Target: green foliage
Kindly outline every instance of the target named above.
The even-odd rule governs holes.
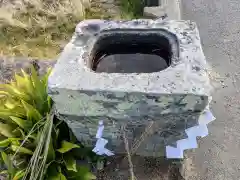
[[[84,159],[88,158],[98,161],[98,156],[82,147],[76,140],[72,133],[64,122],[58,120],[54,115],[54,108],[51,100],[47,93],[47,81],[50,71],[44,76],[40,78],[34,68],[31,69],[31,76],[22,71],[22,75],[15,74],[15,80],[13,80],[7,84],[0,84],[0,102],[2,102],[0,106],[0,136],[1,160],[5,165],[6,169],[0,173],[6,175],[7,179],[12,180],[52,180],[67,179],[90,180],[95,179],[95,175],[91,174],[88,167],[78,165],[76,159],[82,158]]]
[[[130,19],[137,18],[141,18],[143,15],[144,4],[144,0],[120,0],[120,4],[122,12],[122,15],[124,19]]]
[[[75,148],[79,148],[81,147],[75,144],[73,144],[71,143],[66,141],[62,141],[61,144],[61,148],[57,150],[58,152],[63,153],[69,152],[71,150]]]

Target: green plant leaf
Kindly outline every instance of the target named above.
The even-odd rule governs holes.
[[[17,138],[21,137],[24,137],[25,135],[23,131],[20,127],[15,128],[12,132],[14,135],[14,137],[19,137]]]
[[[91,173],[88,167],[84,166],[77,166],[77,172],[69,171],[68,172],[69,177],[72,177],[68,179],[78,180],[80,179],[83,180],[95,180],[96,178],[96,176]]]
[[[27,94],[23,91],[18,88],[16,82],[13,82],[13,81],[9,84],[3,84],[5,85],[0,84],[0,90],[1,88],[5,91],[9,93],[9,95],[13,97],[18,99],[22,99],[26,101],[28,101],[30,98],[28,94]]]
[[[7,95],[8,97],[9,93],[6,91],[0,91],[0,95]]]
[[[12,96],[14,96],[18,97],[19,95],[23,95],[22,94],[16,87],[16,83],[14,83],[13,81],[9,84],[1,84],[0,87],[2,89],[6,92]]]
[[[60,180],[67,180],[65,176],[61,173],[60,172],[59,179]]]
[[[41,80],[43,83],[43,84],[47,85],[48,81],[48,78],[52,71],[52,68],[48,68],[47,71],[47,73],[43,76]]]
[[[21,103],[16,102],[16,104],[14,105],[7,105],[9,108],[1,106],[0,107],[0,118],[4,120],[9,120],[9,116],[24,117],[26,116],[26,112]],[[10,107],[10,106],[14,107],[12,110]],[[10,99],[9,97],[8,100]]]
[[[76,164],[76,159],[75,161],[74,157],[69,154],[64,156],[64,160],[67,170],[72,171],[78,172],[77,171]]]
[[[18,115],[17,112],[13,112],[6,110],[4,110],[0,109],[0,118],[6,122],[10,119],[11,121],[10,116],[14,116],[19,117],[19,113]]]
[[[5,140],[0,141],[0,146],[1,148],[6,147],[9,145],[11,141],[9,139],[5,139]]]
[[[85,174],[84,179],[85,180],[95,180],[96,178],[96,176],[90,172],[89,172]]]
[[[11,144],[16,146],[20,146],[21,143],[18,141],[12,141]]]
[[[16,73],[15,73],[14,77],[15,75],[15,81],[18,88],[23,90],[26,91],[27,90],[26,87],[27,79],[26,79],[22,76],[21,76]]]
[[[54,145],[53,147],[53,142],[52,137],[49,144],[48,154],[47,157],[48,155],[47,160],[50,161],[54,160],[56,156],[55,154]]]
[[[50,110],[52,107],[52,100],[50,96],[47,97],[48,110]]]
[[[46,180],[53,178],[58,176],[59,172],[58,169],[62,169],[58,167],[61,166],[57,163],[52,161],[53,162],[48,163],[46,166],[46,171],[47,169],[46,174]]]
[[[34,140],[38,139],[37,138],[37,134],[35,133],[30,135],[29,134],[29,138],[33,139]]]
[[[69,134],[70,140],[71,142],[76,143],[78,141],[76,137],[72,131],[73,130],[69,129]]]
[[[37,132],[37,133],[36,137],[34,141],[35,146],[37,146],[39,144],[40,138],[42,134],[42,132],[41,131]]]
[[[13,165],[11,159],[11,157],[7,154],[5,152],[1,152],[2,158],[3,161],[7,168],[9,176],[10,176],[10,180],[13,175],[14,173]]]
[[[5,165],[6,165],[7,169],[9,169],[11,164],[10,158],[5,152],[1,152],[2,158]]]
[[[38,121],[42,119],[43,118],[42,116],[36,108],[26,102],[22,100],[23,101],[21,101],[23,105],[25,110],[26,110],[28,118],[28,120],[33,120]]]
[[[1,141],[0,142],[0,146],[1,148],[6,147],[9,145],[11,144],[9,143],[13,143],[20,140],[19,138],[8,138],[6,139],[5,139]]]
[[[12,158],[13,160],[13,166],[15,170],[20,170],[21,168],[21,170],[26,167],[26,166],[29,162],[28,161],[28,157],[27,157],[22,154],[18,154],[16,155]]]
[[[13,127],[9,126],[11,125],[5,124],[0,122],[0,134],[1,134],[6,137],[14,137],[14,135],[12,131],[13,131]]]
[[[8,173],[8,171],[6,170],[2,170],[0,173],[0,175],[7,175]]]
[[[61,173],[56,174],[58,175],[48,177],[47,180],[67,180],[65,176]]]
[[[34,87],[36,91],[35,93],[37,97],[38,97],[41,102],[44,102],[44,97],[46,93],[45,93],[46,91],[45,86],[41,83],[41,79],[38,76],[36,71],[34,67],[32,65],[31,70],[31,77]]]
[[[41,78],[38,76],[36,71],[32,66],[32,73],[31,77],[34,87],[35,91],[34,94],[36,98],[37,96],[36,106],[38,110],[41,114],[45,114],[47,111],[48,113],[51,108],[52,104],[50,100],[50,97],[48,97],[47,90],[47,80],[50,72],[48,72]]]
[[[10,98],[8,98],[5,103],[5,105],[4,103],[5,107],[7,107],[9,109],[13,109],[20,103],[18,103],[12,99]]]
[[[30,180],[43,179],[46,174],[47,158],[49,148],[49,144],[51,140],[52,131],[53,127],[53,120],[54,114],[50,112],[52,114],[47,114],[46,121],[45,120],[44,126],[41,126],[41,130],[38,132],[41,132],[39,141],[33,155],[30,160],[30,163],[28,164],[26,172],[24,178],[23,176],[23,180]]]
[[[32,122],[30,121],[24,120],[21,118],[13,116],[10,116],[11,120],[17,124],[19,126],[25,130],[29,130],[31,128],[32,124]]]
[[[61,142],[61,148],[57,150],[57,151],[61,153],[65,153],[75,148],[80,148],[80,146],[66,141],[65,140]]]
[[[17,171],[13,178],[13,180],[19,180],[24,176],[25,172],[25,170],[19,170],[21,171]]]
[[[21,137],[23,140],[26,136],[22,128],[20,127],[16,127],[18,128],[14,129],[13,134],[14,132],[15,137]]]
[[[33,155],[33,152],[30,150],[24,147],[19,146],[15,145],[11,145],[11,147],[12,151],[25,154],[32,155]]]
[[[36,100],[35,91],[35,89],[30,75],[28,75],[22,68],[21,70],[22,74],[25,80],[25,82],[26,90],[31,97],[32,98],[35,100]]]

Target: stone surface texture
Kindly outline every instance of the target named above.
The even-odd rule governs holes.
[[[198,117],[208,104],[208,98],[211,92],[211,88],[208,76],[206,72],[206,61],[202,51],[198,29],[194,22],[184,21],[141,20],[121,21],[87,20],[78,24],[71,41],[67,44],[57,62],[49,79],[49,94],[53,99],[56,104],[59,118],[65,120],[76,136],[82,143],[88,146],[93,146],[96,141],[95,135],[97,131],[98,121],[103,119],[105,127],[103,137],[109,141],[107,148],[116,153],[124,153],[123,131],[125,131],[131,148],[135,148],[136,141],[140,139],[143,133],[148,129],[148,134],[138,148],[135,153],[139,155],[148,156],[163,156],[165,146],[173,144],[177,140],[185,138],[184,130],[197,124]],[[129,74],[123,73],[97,73],[91,70],[90,65],[91,52],[95,44],[99,38],[107,33],[113,34],[117,32],[127,31],[127,29],[153,31],[157,32],[159,29],[163,29],[175,35],[178,41],[179,51],[179,56],[172,58],[171,66],[162,71],[153,73],[133,73]],[[148,128],[151,122],[152,126]]]

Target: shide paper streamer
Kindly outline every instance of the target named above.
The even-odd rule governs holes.
[[[95,146],[93,150],[93,152],[94,152],[99,155],[104,155],[111,156],[115,154],[109,150],[105,148],[105,146],[108,142],[109,141],[103,138],[102,137],[103,132],[104,128],[103,122],[102,120],[100,121],[99,122],[98,130],[96,135],[97,141]]]
[[[209,109],[209,107],[207,107],[205,111],[200,115],[198,122],[199,125],[186,129],[185,131],[188,137],[188,138],[180,140],[177,141],[177,147],[167,146],[166,147],[166,157],[170,159],[182,159],[184,156],[184,150],[198,148],[198,146],[196,138],[199,137],[206,137],[208,134],[208,130],[207,126],[208,124],[216,119],[213,115]],[[96,144],[93,150],[96,154],[101,155],[113,156],[115,154],[109,150],[105,148],[105,146],[108,142],[109,141],[103,138],[102,138],[104,127],[102,119],[100,122],[99,120],[99,124],[96,136],[97,140]]]
[[[205,111],[201,114],[198,121],[199,125],[186,129],[185,131],[188,137],[187,139],[184,139],[177,141],[177,147],[167,146],[166,147],[166,157],[170,159],[182,159],[184,155],[184,150],[198,148],[198,146],[196,138],[199,137],[205,137],[208,135],[208,131],[207,124],[208,124],[216,119],[213,115],[209,109],[209,107],[207,107]]]

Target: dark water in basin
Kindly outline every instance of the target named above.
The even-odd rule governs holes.
[[[96,68],[96,72],[118,73],[148,73],[157,72],[166,69],[168,66],[167,62],[161,57],[157,55],[153,54],[146,54],[137,53],[133,54],[115,54],[106,56],[99,59]]]

